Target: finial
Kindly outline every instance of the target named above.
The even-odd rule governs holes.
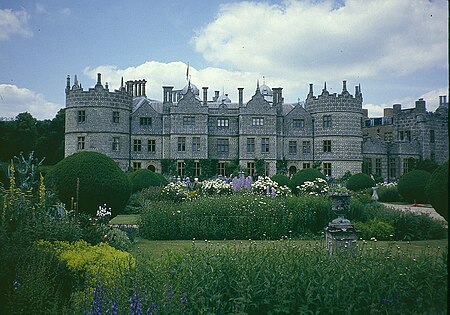
[[[78,83],[77,76],[75,73],[74,78],[74,86],[78,87]]]
[[[121,88],[124,87],[124,80],[122,75],[121,80]]]
[[[257,79],[257,89],[255,90],[260,91],[259,86],[259,79]]]
[[[263,76],[263,85],[265,85],[265,76]]]
[[[327,91],[327,89],[326,80],[324,83],[324,89],[322,90]]]
[[[67,75],[66,83],[66,87],[69,88],[70,88],[70,75]]]
[[[309,94],[311,94],[312,96],[313,92],[313,84],[311,84],[313,83],[309,84]]]

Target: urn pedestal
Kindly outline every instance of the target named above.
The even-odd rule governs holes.
[[[346,193],[329,193],[332,203],[332,210],[336,213],[338,217],[330,222],[325,229],[325,234],[326,248],[330,255],[334,255],[340,253],[346,253],[356,255],[357,253],[357,247],[358,231],[346,216],[350,208],[350,193],[344,192]]]

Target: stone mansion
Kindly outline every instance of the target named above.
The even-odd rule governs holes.
[[[284,103],[281,87],[273,88],[258,83],[250,100],[245,101],[243,88],[237,88],[237,102],[232,102],[229,95],[215,91],[212,97],[208,97],[208,87],[203,87],[201,92],[191,81],[182,89],[176,89],[172,86],[162,86],[163,97],[162,101],[147,99],[145,90],[146,80],[141,80],[122,82],[119,90],[110,91],[107,83],[103,87],[99,73],[95,87],[84,90],[75,78],[73,83],[67,77],[66,94],[65,157],[81,150],[98,151],[110,156],[125,170],[129,168],[147,168],[161,173],[163,159],[175,160],[177,175],[184,176],[188,159],[193,161],[193,172],[197,177],[202,173],[200,160],[213,159],[218,161],[218,175],[226,175],[226,166],[228,162],[237,160],[241,168],[248,169],[249,174],[255,174],[255,160],[264,160],[264,175],[273,176],[277,171],[277,164],[283,164],[289,175],[320,162],[325,175],[337,178],[349,171],[356,174],[364,169],[367,173],[381,176],[388,180],[394,180],[410,169],[413,160],[432,159],[440,163],[448,160],[448,104],[445,96],[441,96],[439,108],[433,113],[427,112],[424,99],[417,100],[413,108],[403,109],[399,103],[384,111],[384,117],[370,119],[362,106],[363,99],[360,85],[355,87],[353,96],[349,91],[344,80],[341,94],[329,93],[325,84],[320,94],[316,96],[311,83],[305,101],[294,104]]]

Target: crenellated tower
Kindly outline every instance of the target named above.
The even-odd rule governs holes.
[[[130,116],[132,109],[133,94],[137,93],[145,95],[145,82],[140,81],[132,84],[127,82],[128,90],[125,87],[122,80],[120,90],[109,91],[108,82],[103,86],[101,80],[101,74],[97,73],[97,84],[92,88],[84,90],[78,82],[76,74],[72,87],[69,75],[67,78],[67,82],[65,91],[66,95],[66,106],[65,113],[66,117],[65,130],[65,157],[81,150],[95,151],[103,153],[116,160],[122,169],[127,169],[130,165]]]
[[[355,96],[351,95],[347,89],[346,82],[344,80],[341,94],[329,93],[325,84],[320,95],[314,96],[312,83],[305,103],[305,110],[310,113],[313,121],[311,133],[313,144],[313,160],[322,162],[323,171],[330,174],[334,177],[339,177],[345,174],[346,171],[357,173],[361,172],[362,162],[362,153],[361,146],[363,138],[361,129],[362,113],[362,103],[363,99],[360,85],[355,87]]]

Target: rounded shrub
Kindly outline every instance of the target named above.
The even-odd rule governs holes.
[[[130,178],[132,185],[132,192],[134,193],[140,191],[145,188],[152,187],[157,187],[162,185],[160,177],[157,174],[150,170],[146,169],[140,169],[128,174]]]
[[[411,202],[423,203],[427,202],[425,191],[425,187],[427,183],[431,176],[429,172],[421,170],[413,170],[401,176],[398,185],[398,189],[399,193],[406,201]]]
[[[302,185],[304,182],[309,181],[313,181],[317,178],[319,178],[326,179],[324,174],[317,170],[318,169],[311,168],[307,168],[299,171],[291,178],[290,183],[290,188],[291,188],[293,192],[297,192],[297,188],[295,187]]]
[[[448,177],[449,163],[448,161],[436,169],[432,174],[425,188],[426,197],[436,211],[448,221]]]
[[[162,185],[164,186],[168,184],[169,182],[165,176],[163,174],[159,173],[155,173],[159,178],[161,182]]]
[[[105,155],[100,153],[83,151],[74,154],[65,158],[55,165],[48,173],[46,179],[47,186],[54,189],[57,193],[61,201],[65,203],[67,208],[71,208],[73,202],[77,202],[77,179],[79,183],[78,187],[78,211],[95,216],[99,206],[106,204],[111,209],[113,217],[122,212],[126,205],[131,193],[131,182],[115,161]]]
[[[288,186],[289,184],[289,179],[286,175],[280,174],[275,174],[271,179],[276,182],[280,185]]]
[[[353,191],[358,191],[375,186],[375,182],[374,181],[369,175],[362,173],[358,173],[356,174],[351,176],[348,180],[346,184],[346,188]]]
[[[386,222],[378,220],[372,220],[364,223],[362,222],[355,222],[356,227],[360,230],[361,236],[364,239],[369,239],[373,237],[379,240],[392,240],[394,236],[395,231],[393,226]]]

